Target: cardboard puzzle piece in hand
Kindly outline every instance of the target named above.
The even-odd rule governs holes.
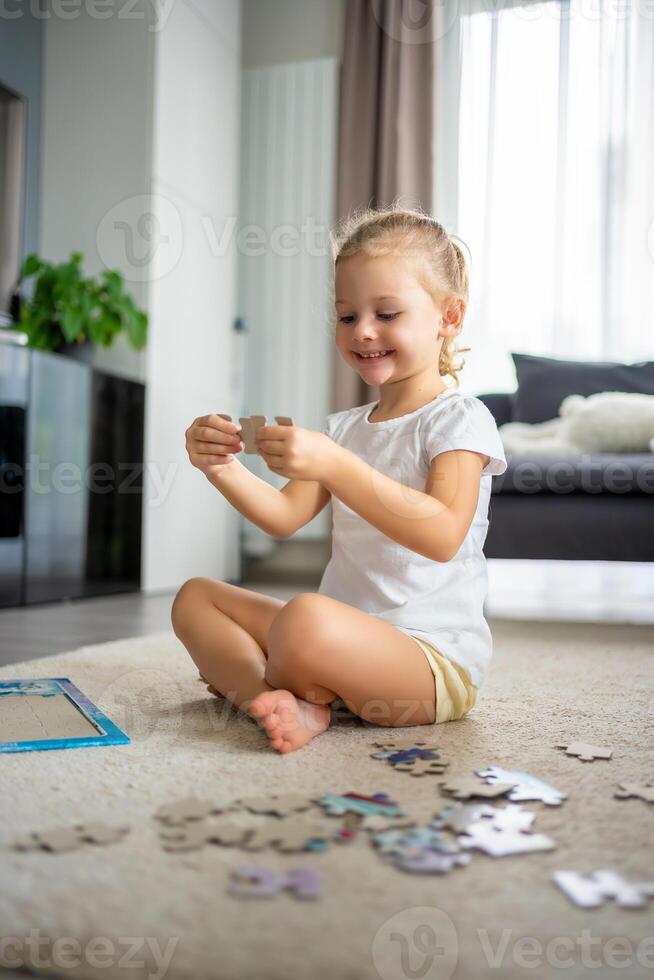
[[[618,784],[618,790],[614,793],[614,797],[618,799],[639,798],[645,802],[650,803],[654,803],[654,778],[641,783],[637,782],[627,782]]]
[[[311,868],[296,868],[286,872],[281,872],[271,868],[251,866],[241,866],[232,870],[232,881],[228,889],[230,894],[239,897],[271,898],[283,890],[288,890],[296,897],[302,899],[317,899],[321,892],[321,878],[318,870]]]
[[[626,908],[643,908],[649,898],[654,897],[654,881],[636,882],[628,882],[617,873],[608,869],[599,869],[588,875],[570,870],[560,870],[553,873],[552,879],[571,901],[583,908],[599,908],[607,898],[614,899],[617,905]]]
[[[572,756],[576,756],[582,761],[593,761],[596,759],[610,759],[612,755],[612,749],[608,747],[601,747],[579,741],[570,743],[559,743],[555,746],[560,749],[564,749],[567,755]]]
[[[267,418],[263,415],[255,415],[247,417],[240,417],[239,421],[241,425],[241,438],[244,444],[244,452],[248,454],[256,454],[258,451],[255,439],[255,435],[258,428],[267,425]],[[289,416],[275,416],[275,421],[278,425],[293,426],[293,419]]]

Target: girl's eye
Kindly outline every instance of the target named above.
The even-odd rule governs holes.
[[[387,321],[393,320],[399,316],[399,313],[380,313],[378,315],[380,319]],[[339,321],[345,323],[351,323],[354,319],[354,315],[347,315],[339,317]]]

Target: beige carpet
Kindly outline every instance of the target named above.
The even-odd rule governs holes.
[[[550,834],[558,844],[554,852],[494,859],[474,851],[470,864],[445,876],[406,874],[383,862],[364,839],[320,853],[281,857],[268,850],[256,856],[214,846],[194,855],[167,854],[161,849],[152,815],[159,805],[193,793],[224,802],[246,794],[293,790],[311,795],[329,791],[388,792],[419,818],[429,819],[442,801],[432,777],[417,780],[368,757],[375,739],[389,730],[358,724],[344,717],[302,751],[281,757],[271,751],[256,724],[207,695],[181,645],[172,634],[106,644],[2,669],[2,679],[67,675],[134,738],[130,746],[1,756],[0,929],[5,967],[31,954],[27,937],[77,940],[78,946],[40,947],[41,972],[107,980],[152,976],[196,980],[374,980],[542,977],[652,976],[654,956],[654,912],[606,907],[589,912],[573,907],[550,881],[552,870],[612,867],[630,877],[654,879],[654,804],[612,799],[616,781],[652,775],[652,692],[654,688],[654,632],[651,628],[542,623],[494,622],[494,665],[474,711],[464,721],[437,726],[438,740],[454,761],[449,772],[467,774],[490,763],[532,772],[565,791],[569,798],[560,808],[528,803],[537,813],[534,829]],[[325,896],[318,902],[300,902],[287,893],[272,901],[240,900],[225,895],[228,872],[236,864],[258,862],[280,867],[313,866],[323,870]],[[89,819],[129,822],[133,831],[119,844],[61,855],[13,852],[6,847],[12,838],[27,831]],[[578,739],[614,746],[614,760],[583,763],[554,749],[555,742]],[[173,958],[157,971],[156,959],[167,952]],[[424,735],[424,727],[403,732]],[[88,948],[89,939],[107,941]]]

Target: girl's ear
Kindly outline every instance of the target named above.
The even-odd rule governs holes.
[[[461,327],[465,313],[466,307],[466,301],[459,297],[450,299],[443,307],[442,325],[448,328],[448,335],[456,334]]]

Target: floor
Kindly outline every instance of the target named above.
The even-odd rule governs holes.
[[[654,625],[654,565],[644,563],[499,561],[491,559],[488,563],[489,585],[486,613],[489,623],[506,620],[543,622]],[[134,594],[75,600],[0,610],[0,666],[45,656],[88,645],[131,637],[144,636],[170,629],[170,610],[174,596],[174,592],[152,596]],[[274,559],[252,561],[247,567],[250,577],[246,587],[286,599],[301,591],[317,590],[325,553],[319,548],[299,552],[283,548]]]
[[[651,807],[639,800],[615,799],[616,783],[640,779],[652,770],[647,734],[654,686],[654,628],[648,626],[495,620],[493,668],[472,713],[462,721],[427,729],[450,762],[445,778],[469,777],[490,765],[533,773],[568,796],[562,805],[524,803],[535,832],[551,836],[555,849],[497,858],[475,851],[468,864],[445,875],[407,874],[385,862],[364,834],[325,853],[279,854],[214,846],[179,854],[164,852],[154,815],[160,806],[192,795],[230,806],[237,798],[286,791],[312,801],[326,792],[387,793],[422,827],[449,802],[436,777],[415,778],[369,756],[390,732],[337,717],[332,727],[300,752],[282,757],[270,750],[258,726],[206,692],[181,644],[171,632],[122,640],[0,669],[1,679],[67,675],[129,735],[132,743],[88,752],[13,754],[2,758],[3,782],[12,792],[0,793],[0,919],[3,935],[25,940],[34,928],[38,940],[77,938],[85,951],[88,939],[107,939],[114,954],[82,958],[80,969],[55,971],[82,980],[126,980],[124,937],[145,963],[144,940],[161,954],[174,945],[164,980],[308,980],[406,980],[408,976],[447,980],[592,980],[616,975],[632,980],[651,975],[651,909],[622,909],[610,901],[601,909],[577,909],[555,886],[550,877],[559,868],[584,872],[608,867],[635,881],[654,881]],[[273,901],[242,904],[226,894],[230,872],[244,862],[277,869],[313,868],[323,874],[323,897],[317,905],[284,895]],[[113,825],[119,819],[130,831],[119,844],[60,855],[7,850],[5,844],[31,830],[101,819]],[[556,747],[578,739],[613,748],[613,758],[585,764]],[[153,963],[132,980],[162,980]],[[257,827],[274,819],[242,814],[239,818]],[[425,738],[426,729],[404,729],[400,737]]]

